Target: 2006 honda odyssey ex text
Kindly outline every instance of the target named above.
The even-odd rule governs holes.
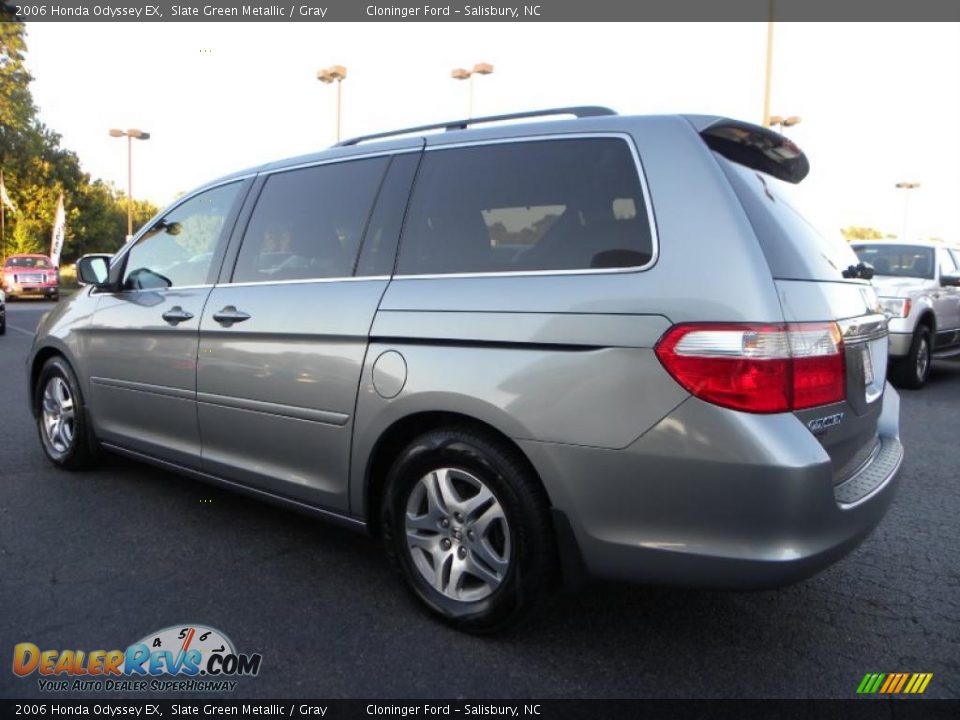
[[[28,361],[31,396],[44,449],[55,465],[71,470],[87,466],[101,447],[379,534],[404,581],[433,612],[467,631],[493,630],[519,617],[560,581],[592,576],[660,584],[744,588],[774,587],[804,578],[842,557],[871,531],[890,503],[901,461],[898,395],[885,384],[888,332],[864,266],[847,246],[819,235],[790,204],[788,189],[806,175],[809,161],[793,143],[768,129],[715,116],[622,117],[602,108],[567,108],[507,118],[565,114],[574,118],[513,124],[461,121],[346,141],[330,150],[237,173],[193,191],[154,218],[116,256],[86,256],[77,267],[86,287],[43,320]]]

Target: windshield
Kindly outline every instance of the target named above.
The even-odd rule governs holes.
[[[8,267],[38,268],[45,269],[50,268],[50,263],[46,258],[38,257],[9,257],[5,264]]]
[[[874,245],[856,245],[854,249],[860,260],[869,263],[873,266],[876,275],[930,279],[934,279],[934,249],[929,247],[906,245],[878,244]]]

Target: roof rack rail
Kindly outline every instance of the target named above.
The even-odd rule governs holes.
[[[469,126],[484,123],[530,118],[563,115],[571,115],[577,118],[582,118],[617,115],[614,110],[600,106],[576,106],[515,113],[450,121],[407,128],[355,137],[337,143],[334,147],[351,146],[363,142],[401,135],[441,129],[448,131],[465,129]]]

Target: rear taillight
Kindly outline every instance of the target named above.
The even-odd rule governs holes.
[[[842,339],[837,323],[755,324],[728,324],[707,323],[674,325],[659,341],[655,350],[659,360],[676,381],[698,398],[725,407],[755,413],[777,413],[829,404],[845,400],[845,366]]]

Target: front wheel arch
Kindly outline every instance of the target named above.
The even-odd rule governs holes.
[[[54,347],[47,346],[39,349],[34,356],[31,363],[29,380],[30,398],[30,406],[33,416],[36,417],[39,411],[36,401],[36,396],[37,384],[41,372],[46,363],[52,358],[58,356],[62,358],[73,371],[76,376],[76,371],[73,365],[63,352]]]

